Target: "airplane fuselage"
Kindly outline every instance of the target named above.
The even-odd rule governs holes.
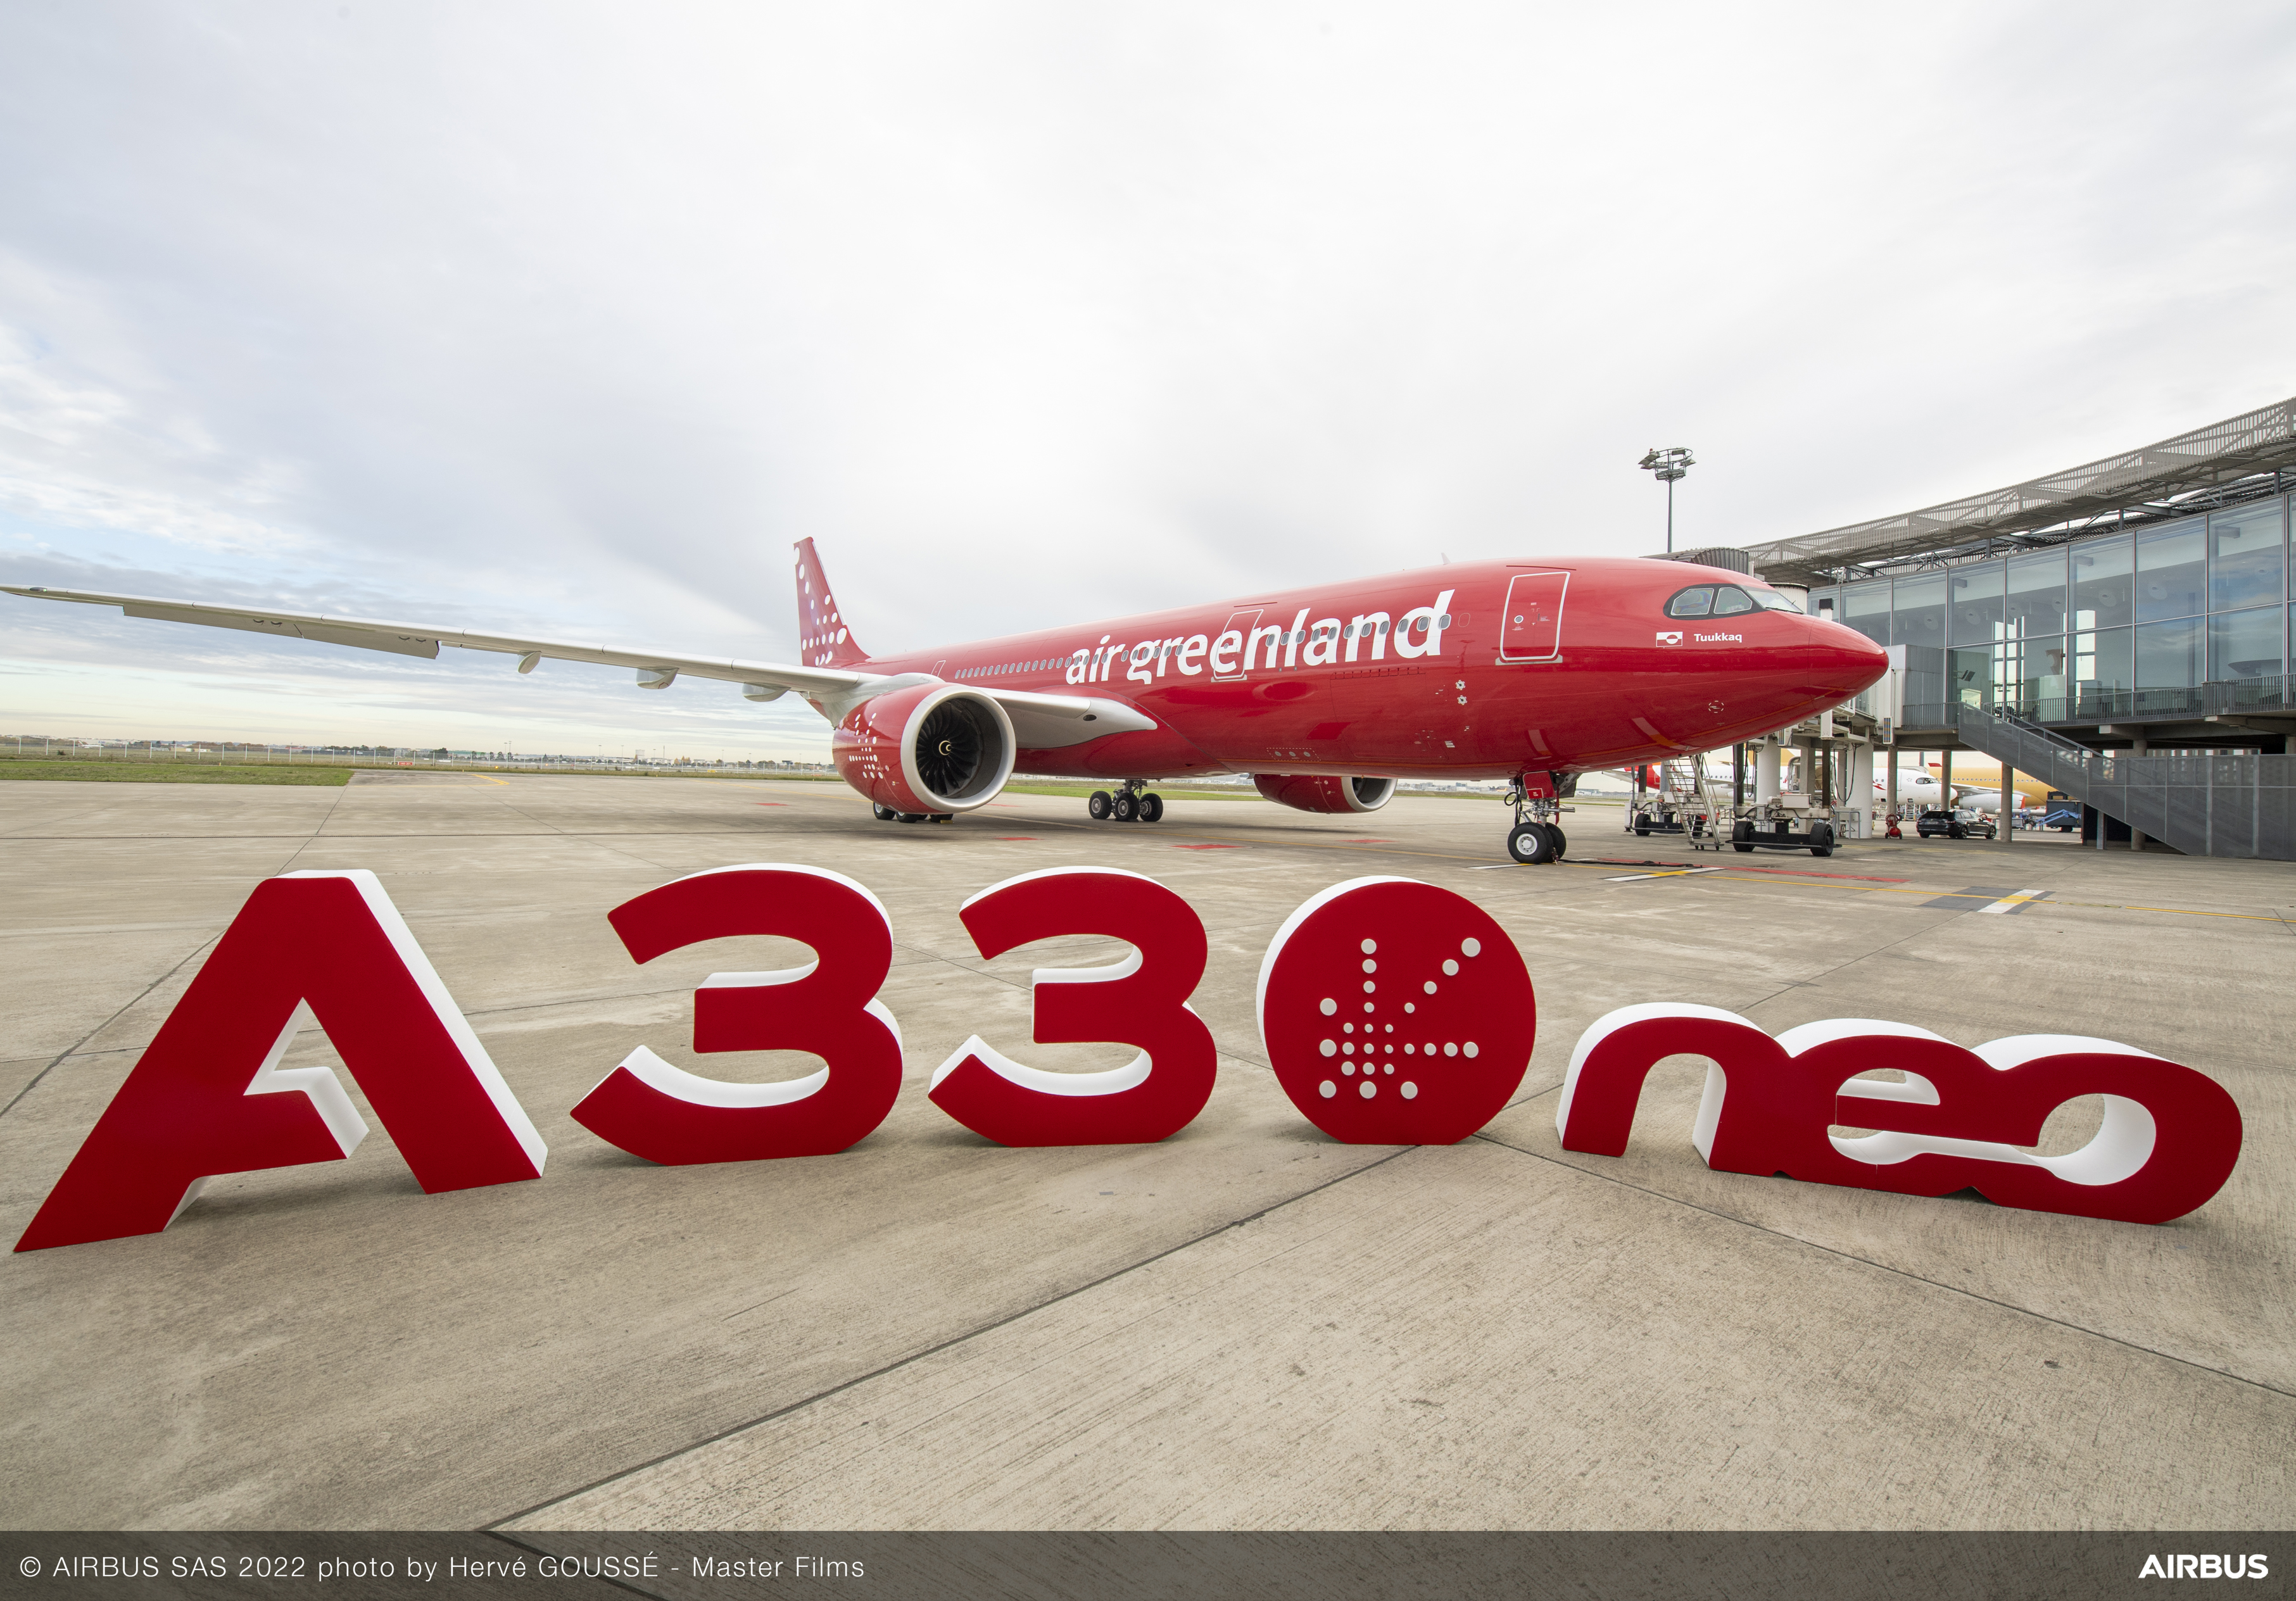
[[[1120,698],[1157,724],[1057,748],[1020,750],[1016,772],[1144,778],[1221,771],[1504,778],[1531,769],[1570,772],[1717,747],[1773,731],[1850,698],[1886,669],[1885,653],[1852,631],[1792,610],[1755,609],[1719,617],[1669,617],[1669,599],[1699,584],[1763,585],[1724,570],[1644,559],[1450,564],[1348,584],[1324,584],[868,660],[870,672],[923,674],[988,690]]]

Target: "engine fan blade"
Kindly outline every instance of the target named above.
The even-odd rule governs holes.
[[[928,716],[916,741],[915,760],[919,776],[935,795],[955,797],[978,770],[982,754],[981,739],[971,719],[955,707],[945,705],[935,708]]]

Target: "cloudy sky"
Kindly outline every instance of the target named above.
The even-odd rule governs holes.
[[[789,543],[813,535],[858,640],[879,651],[1452,558],[1646,552],[1662,542],[1662,494],[1634,462],[1653,443],[1698,451],[1677,507],[1685,543],[1739,543],[1897,511],[2087,460],[2296,393],[2296,12],[2284,4],[1818,6],[742,4],[20,0],[0,11],[0,580],[269,604],[793,660]],[[645,695],[622,672],[449,653],[435,665],[0,598],[0,731],[800,756],[826,749],[813,715],[694,682]]]

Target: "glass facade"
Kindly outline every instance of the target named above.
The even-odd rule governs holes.
[[[2260,508],[2216,513],[2210,520],[2210,611],[2216,612],[2282,601],[2285,596],[2284,518],[2280,502]]]
[[[2113,716],[2199,715],[2205,697],[2231,707],[2283,705],[2296,624],[2296,579],[2291,579],[2290,496],[2277,497],[2134,533],[2107,533],[2045,550],[1813,592],[1811,606],[1878,642],[1930,647],[1942,652],[1948,699],[1980,706],[2009,705],[2044,721],[2106,720]]]
[[[1988,646],[1998,641],[2002,630],[2003,568],[2000,563],[1986,563],[1952,570],[1948,576],[1950,596],[1950,636],[1954,646]]]
[[[1943,648],[1946,643],[1946,576],[1941,572],[1897,579],[1894,587],[1892,643]]]
[[[2067,599],[2067,551],[2060,549],[2014,558],[2008,562],[2005,618],[2011,637],[2062,634],[2066,631]]]
[[[2194,519],[2138,535],[2137,543],[2136,619],[2141,623],[2190,617],[2207,611],[2206,535],[2203,521]]]
[[[2258,678],[2279,674],[2284,658],[2281,608],[2276,605],[2212,616],[2210,619],[2210,663],[2208,677],[2211,681]]]
[[[1875,642],[1885,646],[1890,643],[1891,609],[1891,586],[1887,581],[1854,586],[1843,592],[1837,619]]]

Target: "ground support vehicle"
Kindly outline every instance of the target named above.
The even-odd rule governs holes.
[[[1769,800],[1734,809],[1728,837],[1734,850],[1745,854],[1758,849],[1807,850],[1819,858],[1832,855],[1841,832],[1855,833],[1855,810],[1816,805],[1810,796],[1785,793]]]

